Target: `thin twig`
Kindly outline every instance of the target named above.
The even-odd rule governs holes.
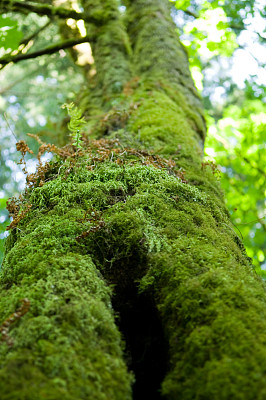
[[[255,222],[262,221],[266,216],[265,214],[265,216],[261,218],[257,218],[256,220],[248,221],[250,222],[240,223],[236,225],[247,225]]]
[[[199,18],[199,15],[189,10],[185,10],[181,9],[180,11],[182,11],[186,14],[195,18],[195,19]]]
[[[4,111],[4,117],[6,121],[8,127],[16,140],[17,143],[18,141],[18,139],[12,129],[8,121],[6,113]]]

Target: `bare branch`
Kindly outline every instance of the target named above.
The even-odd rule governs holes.
[[[35,58],[47,54],[53,54],[59,51],[59,50],[69,48],[74,46],[85,42],[92,41],[92,37],[87,36],[81,38],[75,39],[71,39],[52,45],[40,50],[30,53],[23,54],[19,54],[14,56],[2,57],[4,58],[0,59],[0,64],[2,65],[0,69],[3,69],[7,64],[12,63],[10,62],[16,63],[23,60]]]
[[[247,30],[254,33],[259,37],[261,41],[265,42],[266,40],[266,38],[260,34],[261,33],[255,31],[251,31],[249,28],[244,25],[237,25],[229,22],[229,23],[228,27],[234,30],[242,31],[243,30]],[[183,11],[186,14],[190,16],[191,16],[196,19],[199,18],[199,15],[193,12],[194,11],[180,9],[179,11]]]
[[[83,19],[84,21],[92,23],[96,25],[102,25],[103,21],[102,18],[98,18],[89,14],[90,13],[77,12],[74,10],[67,9],[63,7],[54,7],[48,4],[43,4],[33,2],[14,0],[1,0],[2,6],[4,12],[11,12],[9,11],[18,12],[24,12],[26,11],[35,13],[39,15],[45,15],[51,18],[56,17],[64,19],[71,18],[75,20]]]
[[[256,62],[260,68],[265,68],[265,63],[263,63],[253,54],[252,53],[248,48],[248,46],[245,46],[238,44],[238,48],[243,50],[249,54]]]
[[[189,10],[180,10],[182,11],[186,14],[195,18],[195,19],[199,18],[199,15]]]
[[[229,23],[229,27],[234,30],[241,31],[246,30],[250,32],[255,33],[261,40],[265,42],[266,40],[266,38],[259,33],[259,32],[249,29],[249,27],[244,25],[240,25],[232,24]]]

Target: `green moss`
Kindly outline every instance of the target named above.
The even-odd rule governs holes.
[[[11,380],[12,398],[27,399],[40,387],[39,398],[68,398],[123,399],[130,398],[130,377],[122,357],[121,340],[114,322],[109,285],[114,285],[116,312],[133,302],[127,289],[135,287],[152,298],[160,316],[169,348],[169,370],[162,385],[162,393],[168,399],[183,398],[246,399],[263,398],[264,388],[262,379],[265,369],[262,359],[265,347],[265,293],[262,283],[252,271],[249,261],[221,203],[216,199],[216,195],[183,182],[169,170],[151,165],[143,165],[143,156],[124,152],[123,165],[118,165],[109,145],[105,142],[113,161],[96,162],[91,152],[73,161],[59,162],[55,174],[56,162],[52,167],[52,179],[43,186],[31,189],[27,196],[33,207],[9,237],[9,248],[1,273],[1,322],[18,308],[19,299],[27,297],[31,303],[30,310],[10,327],[10,336],[15,344],[9,348],[4,341],[0,346],[1,386],[4,400],[9,398]]]
[[[202,150],[198,142],[198,138],[189,123],[189,121],[181,106],[178,105],[175,101],[171,100],[167,94],[153,90],[149,93],[149,89],[145,92],[141,90],[135,94],[136,103],[140,99],[140,104],[136,111],[132,114],[128,124],[128,130],[138,136],[139,140],[145,143],[146,147],[153,149],[155,153],[159,153],[167,155],[175,155],[178,151],[182,158],[187,158],[191,160],[192,157],[197,157],[199,162]]]
[[[129,399],[131,378],[122,359],[120,336],[115,325],[110,299],[110,290],[89,258],[73,253],[60,253],[56,247],[47,250],[47,240],[39,238],[39,249],[36,244],[28,251],[18,255],[21,265],[21,274],[16,268],[20,280],[13,279],[13,274],[4,275],[2,283],[0,316],[2,321],[17,309],[19,299],[26,297],[30,299],[30,308],[28,313],[11,326],[9,334],[14,343],[10,348],[3,341],[0,346],[1,399],[79,399],[93,398],[98,399]],[[12,262],[17,252],[26,244],[22,239],[9,254],[4,271],[9,267],[8,263]],[[33,256],[34,249],[38,253],[38,257]],[[36,242],[37,232],[31,241]],[[49,234],[54,237],[51,229]]]
[[[111,7],[113,13],[108,22],[97,31],[97,40],[92,44],[97,73],[96,78],[98,89],[92,88],[92,93],[86,93],[81,105],[89,112],[93,111],[96,101],[92,94],[98,91],[102,98],[105,110],[116,109],[119,104],[123,103],[124,109],[131,114],[130,107],[132,100],[143,103],[142,111],[146,110],[150,118],[158,118],[161,114],[162,124],[155,129],[156,122],[148,129],[147,124],[140,132],[139,127],[142,121],[141,117],[136,131],[139,139],[149,145],[155,146],[157,152],[163,145],[168,153],[173,152],[176,138],[172,134],[174,124],[176,131],[182,132],[178,140],[183,143],[182,138],[185,134],[187,126],[189,134],[193,143],[189,151],[189,143],[183,151],[191,153],[200,147],[199,140],[200,139],[201,147],[206,134],[206,127],[202,105],[190,75],[186,51],[178,40],[176,29],[170,16],[169,7],[166,1],[138,0],[131,3],[127,9],[127,26],[131,43],[131,47],[123,24],[114,10],[116,1],[108,1],[103,9],[100,2],[84,2],[85,6],[89,8],[93,14],[94,10],[100,9],[103,14]],[[140,80],[135,95],[131,96],[124,102],[128,92],[129,80],[132,75]],[[96,112],[91,115],[90,127],[94,128],[97,117],[93,119]],[[157,142],[157,146],[152,142],[151,131],[152,127],[154,131],[153,137]],[[171,125],[169,136],[166,120]],[[102,129],[102,135],[106,135],[106,130]],[[120,95],[124,87],[124,96]],[[100,125],[104,122],[101,116]],[[95,135],[95,128],[91,132]],[[166,142],[170,137],[170,143]]]
[[[102,12],[106,25],[100,27],[94,49],[97,70],[96,97],[105,94],[97,108],[104,106],[108,113],[92,119],[93,137],[106,135],[115,140],[84,141],[82,151],[67,159],[55,159],[46,173],[43,186],[29,189],[24,199],[33,206],[7,238],[7,250],[0,277],[0,324],[4,323],[19,307],[21,298],[29,298],[30,310],[9,325],[8,335],[14,344],[10,347],[4,334],[0,343],[0,378],[1,400],[74,399],[131,399],[132,365],[136,366],[136,378],[143,385],[133,396],[149,397],[151,391],[156,397],[161,383],[161,398],[188,400],[265,400],[266,301],[264,284],[255,274],[241,242],[230,221],[216,177],[210,169],[202,166],[202,142],[205,132],[201,106],[189,75],[185,51],[177,42],[166,1],[138,0],[131,3],[128,23],[138,78],[126,84],[121,96],[122,85],[129,79],[127,38],[123,36],[123,27],[117,20],[117,3],[109,0],[103,9],[101,1],[83,3],[98,19]],[[117,324],[128,341],[126,355]],[[145,354],[158,352],[165,362]],[[153,332],[145,324],[145,319],[152,322]],[[93,104],[88,111],[97,114]],[[145,387],[145,379],[151,386]]]
[[[182,45],[177,39],[177,33],[176,28],[170,16],[169,4],[165,1],[153,0],[138,0],[133,2],[129,2],[128,13],[128,21],[129,33],[132,41],[135,69],[135,74],[141,77],[149,86],[154,88],[162,86],[170,92],[178,101],[179,107],[186,111],[186,116],[194,128],[196,133],[203,139],[205,135],[205,126],[202,107],[198,94],[193,84],[189,71],[187,55]]]
[[[83,0],[83,8],[90,10],[90,14],[103,22],[102,26],[97,28],[96,38],[92,43],[93,55],[95,62],[97,83],[101,89],[101,96],[103,103],[107,102],[116,97],[121,93],[124,85],[130,78],[130,68],[129,57],[131,50],[127,34],[122,22],[118,8],[118,4],[116,0],[112,0],[104,1],[104,8],[101,0],[96,1]],[[95,31],[95,27],[88,24],[87,27],[90,32]]]

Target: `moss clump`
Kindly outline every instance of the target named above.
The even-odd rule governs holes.
[[[249,261],[224,209],[214,195],[182,181],[163,165],[143,165],[143,156],[130,153],[124,154],[123,165],[117,164],[117,158],[97,160],[90,150],[77,160],[58,162],[58,172],[45,185],[31,189],[27,195],[32,208],[9,237],[9,248],[1,274],[1,322],[16,310],[20,298],[27,297],[31,303],[29,311],[11,326],[9,334],[14,344],[10,348],[4,341],[1,345],[1,380],[3,399],[7,398],[11,387],[14,399],[29,398],[38,387],[39,398],[70,398],[129,399],[131,376],[127,371],[122,357],[121,340],[115,324],[111,303],[110,290],[104,280],[114,287],[113,305],[120,314],[119,325],[130,344],[126,351],[135,355],[137,345],[127,329],[128,316],[136,304],[139,310],[149,303],[148,315],[158,315],[163,331],[156,321],[155,343],[161,343],[160,356],[168,355],[168,367],[158,364],[154,373],[162,381],[162,396],[168,399],[183,398],[245,399],[264,398],[263,376],[266,372],[262,357],[265,350],[265,294],[263,284],[252,271]],[[145,347],[152,340],[147,328],[133,326],[132,330]],[[136,379],[143,382],[148,364],[135,364],[128,356],[128,364],[136,369]],[[160,394],[146,374],[152,393]]]
[[[89,257],[81,256],[75,253],[58,251],[54,245],[51,249],[47,245],[48,237],[40,237],[36,231],[32,241],[32,249],[39,254],[35,258],[31,249],[23,254],[24,270],[18,282],[9,275],[2,280],[0,316],[2,321],[15,311],[20,298],[28,297],[30,301],[29,311],[17,322],[11,325],[9,334],[14,344],[10,347],[4,342],[0,342],[0,357],[1,399],[74,399],[131,399],[130,390],[131,376],[127,372],[122,357],[120,336],[115,325],[110,299],[111,292]],[[9,254],[4,270],[11,269],[9,264],[23,246],[23,241],[18,243]],[[54,242],[53,230],[49,230],[49,242]]]

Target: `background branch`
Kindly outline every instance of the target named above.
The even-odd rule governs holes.
[[[4,12],[24,12],[26,11],[35,13],[39,15],[45,15],[49,17],[57,17],[65,19],[71,18],[77,20],[83,19],[84,21],[92,23],[96,25],[102,25],[103,21],[102,19],[93,16],[88,14],[89,13],[78,12],[61,7],[54,7],[48,4],[42,4],[31,2],[15,0],[2,0],[2,5]]]
[[[5,57],[1,59],[0,58],[0,63],[2,66],[0,69],[3,69],[7,64],[12,63],[10,62],[16,63],[23,60],[35,58],[47,54],[52,54],[57,52],[60,50],[68,48],[82,43],[87,42],[92,40],[92,37],[87,36],[81,38],[75,39],[71,39],[52,45],[40,50],[30,53],[23,54],[19,54],[14,56]]]
[[[189,10],[185,10],[181,9],[183,10],[179,10],[182,11],[186,14],[195,18],[195,19],[199,18],[199,15]]]

